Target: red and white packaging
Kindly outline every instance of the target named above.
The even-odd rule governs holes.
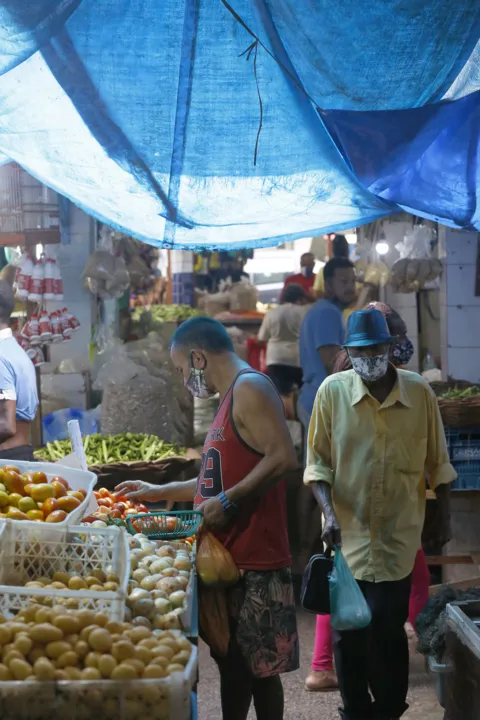
[[[76,332],[79,328],[80,327],[80,323],[76,317],[66,308],[63,308],[61,312],[67,319],[69,324],[72,331],[72,332]]]
[[[31,318],[26,325],[28,326],[27,333],[26,337],[27,337],[31,345],[34,346],[39,345],[41,342],[39,324],[39,319],[37,314],[32,314]]]
[[[31,358],[34,365],[36,366],[40,366],[45,364],[45,358],[42,349],[39,347],[35,348],[35,349],[33,357]]]
[[[30,343],[28,339],[21,334],[17,335],[15,335],[15,338],[20,346],[21,347],[26,351],[30,348]]]
[[[61,277],[60,270],[56,262],[54,262],[54,289],[53,291],[55,296],[55,300],[59,301],[63,301],[63,282]]]
[[[43,298],[46,300],[56,300],[55,287],[55,270],[56,262],[54,257],[52,257],[51,253],[47,252],[46,255],[44,270],[44,287]]]
[[[40,337],[42,343],[48,343],[52,341],[52,330],[50,318],[48,313],[45,309],[40,313],[39,324]]]
[[[52,332],[52,342],[55,343],[62,342],[63,338],[61,327],[59,312],[57,311],[51,313],[50,318]]]
[[[59,311],[60,321],[60,326],[62,334],[64,340],[69,340],[71,336],[73,331],[70,325],[70,323],[66,313],[66,309],[65,308]]]
[[[34,264],[29,252],[27,251],[22,256],[19,267],[17,268],[14,281],[16,292],[16,296],[21,300],[26,300],[28,297],[30,289],[30,285],[34,268]]]
[[[43,297],[44,291],[44,263],[40,261],[35,265],[31,279],[30,284],[28,296],[28,300],[32,302],[41,302]]]

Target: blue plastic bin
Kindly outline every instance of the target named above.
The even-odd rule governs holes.
[[[452,489],[457,490],[475,490],[480,489],[480,427],[474,427],[472,428],[446,428],[445,430],[450,460],[454,468],[458,474],[458,478],[452,485]]]
[[[58,440],[64,440],[68,438],[67,422],[71,420],[78,420],[82,435],[90,435],[98,432],[98,424],[93,412],[79,409],[73,409],[67,408],[52,413],[44,417],[42,425],[43,433],[43,440],[44,444]]]

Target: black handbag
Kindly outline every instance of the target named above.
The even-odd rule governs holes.
[[[326,615],[330,614],[329,577],[333,569],[333,559],[330,549],[323,554],[318,554],[311,557],[304,572],[303,577],[301,595],[301,604],[304,610],[310,613],[321,615]]]

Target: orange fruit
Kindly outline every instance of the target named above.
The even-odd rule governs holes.
[[[13,471],[6,471],[4,478],[3,483],[9,493],[14,493],[23,496],[24,492],[24,484],[22,479],[19,474]]]
[[[52,477],[52,483],[55,482],[59,482],[63,484],[66,490],[68,490],[70,489],[68,483],[65,479],[60,476],[56,476]]]
[[[61,497],[56,501],[58,505],[58,509],[67,512],[65,513],[70,513],[80,505],[80,501],[75,497],[69,496]]]
[[[74,497],[78,499],[80,503],[85,499],[84,495],[78,491],[68,491],[67,495],[71,497]]]
[[[42,511],[38,509],[32,509],[34,510],[30,510],[26,513],[30,520],[39,520],[43,522],[44,520],[44,515]]]
[[[47,477],[45,473],[40,471],[38,471],[33,473],[32,480],[33,484],[44,484],[48,482],[48,481]]]
[[[42,505],[42,510],[44,517],[46,517],[55,511],[59,509],[58,500],[52,497],[45,499]]]
[[[8,510],[7,516],[9,519],[18,520],[28,520],[30,519],[27,514],[21,512],[18,508],[12,507]]]
[[[51,485],[47,483],[40,483],[34,485],[31,490],[31,497],[37,502],[44,502],[46,499],[54,497],[56,493],[55,488]]]
[[[68,514],[64,511],[59,509],[60,510],[56,510],[46,517],[45,522],[50,523],[57,523],[61,522],[65,520]]]
[[[58,480],[53,480],[51,484],[52,487],[55,488],[56,496],[57,499],[67,494],[67,491],[65,485]]]

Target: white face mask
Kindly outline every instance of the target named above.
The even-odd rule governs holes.
[[[352,357],[350,353],[349,354],[353,369],[365,382],[372,382],[384,376],[388,370],[389,358],[389,351],[387,350],[384,354],[375,356]]]

